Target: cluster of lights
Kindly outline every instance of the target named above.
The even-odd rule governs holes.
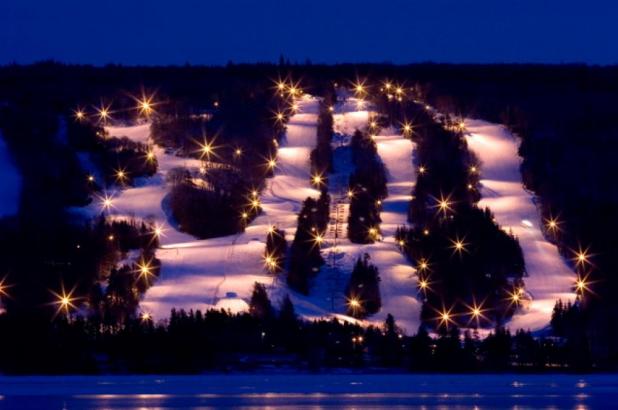
[[[277,270],[279,268],[279,264],[278,260],[275,256],[271,254],[268,254],[264,256],[264,265],[266,269],[272,272]]]
[[[136,103],[134,109],[138,111],[139,115],[144,116],[148,118],[155,113],[155,106],[160,104],[154,101],[154,95],[146,95],[143,91],[140,99],[139,97],[132,97]],[[94,107],[95,115],[98,121],[105,124],[111,119],[112,110],[111,109],[111,103],[106,105],[102,103],[100,106]],[[88,117],[88,115],[84,109],[79,107],[73,111],[74,117],[78,122],[85,121]]]

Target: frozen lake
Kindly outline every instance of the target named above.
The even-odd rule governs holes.
[[[295,374],[248,374],[189,376],[138,376],[0,377],[0,409],[200,409],[223,408],[315,409],[328,408],[354,409],[387,408],[450,409],[457,408],[492,409],[500,408],[511,409],[571,409],[618,408],[618,375],[480,375],[340,374]]]

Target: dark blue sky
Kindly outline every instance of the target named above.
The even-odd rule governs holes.
[[[44,59],[53,59],[66,62],[103,64],[111,62],[129,64],[223,64],[230,60],[237,62],[274,61],[282,54],[294,61],[337,62],[391,61],[397,63],[425,61],[450,62],[583,62],[595,64],[618,64],[618,0],[406,0],[314,0],[308,1],[238,0],[0,0],[0,64],[12,62],[27,63]]]

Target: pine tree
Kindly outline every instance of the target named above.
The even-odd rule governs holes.
[[[272,317],[273,309],[266,290],[264,284],[259,283],[255,282],[250,302],[250,313],[255,317],[259,319],[266,319]]]

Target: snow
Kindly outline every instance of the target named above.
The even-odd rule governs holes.
[[[388,196],[383,202],[381,230],[383,239],[373,244],[353,244],[346,238],[348,209],[347,182],[353,167],[349,143],[354,130],[367,128],[370,112],[365,102],[350,97],[335,107],[334,173],[329,176],[329,192],[331,196],[331,221],[321,250],[326,263],[317,276],[309,296],[301,295],[287,289],[284,279],[267,274],[262,265],[267,229],[273,224],[284,230],[289,244],[293,239],[302,202],[309,196],[316,197],[320,194],[310,184],[310,153],[316,144],[316,128],[319,103],[317,99],[307,96],[299,100],[299,111],[289,121],[285,138],[280,144],[274,178],[269,178],[260,198],[263,211],[241,234],[204,240],[199,240],[177,230],[166,212],[165,197],[170,192],[165,178],[170,169],[181,166],[196,171],[201,161],[173,156],[160,147],[153,146],[160,166],[155,177],[138,179],[135,187],[114,192],[114,207],[109,211],[113,218],[134,218],[151,220],[165,227],[157,257],[163,262],[160,278],[145,294],[140,308],[158,319],[166,318],[172,308],[196,309],[223,308],[237,312],[246,310],[254,282],[265,283],[274,302],[289,294],[299,314],[306,318],[333,317],[354,321],[345,315],[344,289],[356,259],[367,252],[380,272],[381,282],[382,310],[361,323],[380,324],[390,312],[407,333],[414,333],[420,323],[420,302],[417,298],[417,285],[414,268],[400,251],[394,237],[396,227],[407,224],[407,209],[416,176],[412,162],[414,144],[393,129],[384,129],[376,138],[378,154],[388,171]],[[468,145],[482,163],[482,199],[478,206],[490,208],[501,226],[514,232],[523,248],[528,274],[525,285],[533,300],[509,322],[511,328],[541,329],[548,324],[555,300],[574,300],[572,288],[574,274],[553,245],[543,238],[540,218],[531,194],[522,187],[516,141],[503,127],[477,120],[466,120]],[[136,141],[150,143],[149,123],[134,126],[106,128],[112,136],[126,136]],[[92,205],[91,212],[101,212]]]
[[[0,133],[0,218],[13,215],[18,212],[19,206],[21,187],[21,177],[17,168],[14,163],[7,146],[2,135]]]
[[[364,322],[378,325],[383,323],[388,313],[392,314],[400,327],[410,333],[415,333],[420,323],[420,302],[416,299],[417,292],[415,272],[407,259],[400,251],[394,237],[397,227],[407,224],[407,211],[415,179],[415,173],[412,162],[413,143],[391,129],[385,130],[376,137],[378,155],[386,166],[388,178],[388,196],[383,202],[381,230],[383,239],[372,244],[353,244],[347,238],[347,223],[349,203],[347,195],[348,179],[354,168],[349,147],[350,137],[356,129],[365,129],[368,124],[370,113],[365,103],[353,98],[348,98],[344,103],[336,107],[334,118],[336,136],[334,140],[334,174],[329,175],[329,189],[332,204],[331,215],[331,222],[322,251],[327,263],[317,278],[318,282],[312,291],[312,297],[318,297],[324,308],[337,312],[344,312],[346,307],[343,292],[350,274],[358,257],[366,253],[370,254],[372,264],[378,267],[381,279],[380,286],[382,305],[381,311],[370,317]]]
[[[524,256],[528,277],[525,278],[526,290],[532,296],[532,301],[513,317],[509,324],[510,329],[525,329],[538,330],[548,325],[554,305],[557,299],[574,301],[575,297],[573,290],[575,274],[560,255],[556,246],[545,239],[542,232],[542,223],[540,215],[535,205],[533,195],[522,187],[520,169],[521,159],[518,154],[518,142],[505,127],[478,120],[467,119],[465,122],[468,133],[466,137],[469,148],[475,153],[482,163],[481,171],[482,199],[479,203],[479,207],[489,207],[502,227],[512,231],[518,237]]]
[[[273,224],[285,230],[288,241],[292,240],[295,232],[297,215],[301,208],[301,202],[309,196],[317,197],[320,193],[311,187],[309,155],[316,143],[316,132],[318,100],[310,97],[305,97],[298,101],[300,111],[290,119],[285,139],[279,146],[275,176],[269,179],[260,199],[263,211],[241,234],[203,240],[198,240],[190,235],[178,231],[165,212],[165,196],[170,192],[164,177],[170,169],[181,166],[196,170],[200,167],[200,160],[182,158],[166,153],[163,148],[155,146],[154,151],[159,164],[158,172],[154,177],[140,179],[134,187],[114,193],[113,208],[109,211],[114,219],[133,217],[152,220],[164,227],[164,234],[156,254],[162,263],[161,276],[146,293],[140,307],[158,319],[167,318],[172,308],[197,309],[205,310],[212,307],[228,309],[237,312],[245,310],[255,281],[267,284],[272,292],[275,286],[284,286],[271,276],[266,273],[262,265],[267,229]],[[135,141],[150,143],[148,124],[126,127],[107,127],[111,136],[126,136]],[[325,312],[313,310],[317,315]]]

